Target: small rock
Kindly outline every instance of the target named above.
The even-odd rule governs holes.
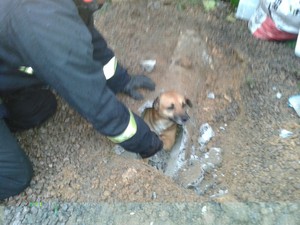
[[[211,126],[207,123],[203,124],[202,124],[200,128],[200,136],[198,140],[198,141],[202,148],[203,147],[204,147],[211,138],[215,136],[215,134]]]
[[[175,63],[182,67],[187,69],[191,69],[192,67],[192,61],[187,57],[183,57],[181,58]]]
[[[103,196],[105,197],[109,197],[110,196],[110,192],[106,190],[105,192],[104,190]]]
[[[156,192],[153,192],[151,198],[153,200],[157,198],[157,196]]]
[[[66,205],[65,203],[62,207],[63,212],[64,211],[67,211],[68,207],[67,203]]]

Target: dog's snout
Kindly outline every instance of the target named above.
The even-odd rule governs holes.
[[[180,125],[182,125],[190,119],[188,118],[190,118],[188,114],[185,114],[180,116],[176,116],[172,118],[169,119]]]
[[[182,116],[182,120],[183,122],[187,122],[189,119],[190,118],[189,115],[185,114],[187,115]]]

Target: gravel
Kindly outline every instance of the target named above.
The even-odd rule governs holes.
[[[2,207],[0,211],[0,216],[3,225],[32,224],[62,224],[68,225],[91,224],[115,225],[122,224],[147,224],[151,225],[160,224],[224,224],[222,225],[232,224],[257,225],[255,224],[268,225],[272,224],[285,225],[296,225],[300,223],[300,205],[295,203],[253,203],[255,202],[243,203],[231,202],[219,204],[210,202],[198,203],[174,203],[170,204],[162,203],[116,203],[112,204],[106,203],[66,203],[58,202],[40,203],[36,203],[41,206]]]

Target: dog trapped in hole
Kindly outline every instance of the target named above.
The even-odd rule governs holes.
[[[190,100],[180,93],[176,91],[172,90],[170,91],[164,92],[154,100],[152,108],[145,109],[143,116],[144,120],[148,125],[152,131],[156,133],[159,136],[163,143],[163,149],[169,151],[167,150],[171,150],[175,143],[177,130],[177,125],[182,125],[189,120],[189,116],[187,112],[187,108],[193,106]]]

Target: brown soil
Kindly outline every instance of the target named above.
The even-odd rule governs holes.
[[[153,100],[161,91],[173,88],[179,88],[192,99],[194,107],[191,112],[194,123],[190,137],[193,145],[197,145],[200,124],[208,122],[212,126],[216,134],[205,149],[206,152],[210,147],[220,147],[223,151],[222,165],[206,176],[203,182],[208,182],[213,173],[219,178],[200,196],[192,190],[183,188],[178,180],[173,180],[154,168],[137,159],[120,156],[113,151],[113,144],[98,133],[63,101],[59,98],[59,108],[54,118],[41,127],[17,135],[19,140],[34,164],[35,176],[30,187],[23,193],[8,200],[7,204],[58,199],[65,201],[89,202],[110,201],[135,201],[139,202],[158,201],[168,202],[181,201],[207,201],[220,190],[227,190],[228,194],[218,200],[224,201],[228,200],[247,201],[295,201],[300,199],[300,127],[299,118],[287,104],[288,97],[299,92],[300,67],[299,59],[294,56],[294,50],[283,43],[266,42],[254,39],[248,30],[246,21],[238,21],[230,22],[225,18],[233,11],[223,3],[213,11],[208,13],[203,11],[201,6],[188,7],[180,11],[172,1],[157,1],[156,5],[150,1],[140,1],[127,3],[115,3],[95,14],[95,25],[104,36],[122,64],[133,74],[143,74],[140,61],[146,59],[156,59],[157,63],[154,71],[146,74],[158,84],[155,92],[142,91],[145,96],[145,101],[136,101],[120,94],[120,100],[136,112],[146,100]],[[197,46],[192,47],[191,43],[183,43],[179,46],[178,42],[181,36],[191,31],[201,39]],[[287,129],[294,133],[292,138],[284,139],[279,137],[279,129]],[[196,54],[199,46],[207,52],[207,58]],[[177,78],[183,74],[189,74],[189,80]],[[215,93],[215,99],[206,98],[209,92]],[[276,98],[277,91],[283,95],[280,99]],[[178,74],[172,77],[171,73]]]

